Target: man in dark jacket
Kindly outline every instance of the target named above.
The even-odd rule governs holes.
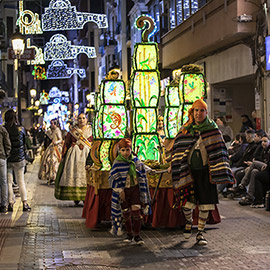
[[[254,140],[255,136],[255,131],[253,130],[248,130],[245,132],[246,136],[246,140],[248,144],[248,145],[242,156],[232,169],[232,170],[237,181],[237,185],[241,182],[241,180],[245,174],[245,170],[248,166],[248,162],[252,162],[253,158],[254,158],[254,154],[258,146],[255,142]],[[237,187],[228,189],[228,191],[233,193],[237,195],[245,194],[246,190],[245,189],[241,189],[237,186]]]

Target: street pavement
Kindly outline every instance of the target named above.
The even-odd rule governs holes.
[[[222,217],[222,222],[214,225],[207,225],[205,236],[209,245],[202,247],[195,245],[196,227],[194,228],[192,237],[186,241],[183,236],[183,228],[176,228],[172,229],[164,228],[160,229],[144,228],[141,235],[145,242],[145,246],[139,246],[134,243],[127,244],[122,242],[122,238],[112,236],[109,232],[109,223],[102,223],[98,229],[92,230],[86,228],[85,221],[81,216],[83,207],[74,207],[73,201],[59,201],[54,198],[54,186],[50,186],[38,179],[39,159],[38,157],[33,164],[28,166],[28,171],[25,175],[28,193],[28,199],[33,211],[29,213],[22,211],[22,205],[19,197],[14,208],[14,213],[0,214],[0,270],[60,269],[65,270],[112,269],[153,270],[178,269],[201,270],[250,269],[254,270],[261,269],[270,269],[270,213],[262,209],[253,209],[248,206],[240,206],[237,201],[221,198],[218,208]]]

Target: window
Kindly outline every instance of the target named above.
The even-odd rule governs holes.
[[[11,35],[12,35],[14,30],[13,29],[13,17],[9,17],[8,15],[7,20],[7,25],[6,23],[7,29],[7,38],[10,39]]]
[[[175,21],[172,19],[175,18],[174,3],[175,5],[176,13],[176,24],[180,24],[185,20],[198,11],[198,9],[205,5],[208,1],[207,0],[171,0],[171,5],[170,9],[171,15],[171,28],[174,28]]]

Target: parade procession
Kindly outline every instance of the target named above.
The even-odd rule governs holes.
[[[269,35],[270,1],[211,0],[1,0],[0,6],[0,269],[7,270],[113,269],[182,270],[269,269],[270,180],[269,173],[270,151],[270,66],[269,62],[270,46]]]

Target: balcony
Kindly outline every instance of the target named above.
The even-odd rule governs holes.
[[[223,1],[225,0],[215,0],[208,3],[185,21],[169,32],[162,36],[162,60],[163,68],[170,68],[172,69],[181,67],[184,64],[194,62],[200,57],[204,56],[205,57],[215,51],[221,50],[233,45],[239,43],[246,38],[255,34],[255,30],[256,24],[255,20],[256,14],[260,8],[253,3],[239,0]],[[238,18],[241,14],[253,15],[253,20],[250,22],[239,22]]]

